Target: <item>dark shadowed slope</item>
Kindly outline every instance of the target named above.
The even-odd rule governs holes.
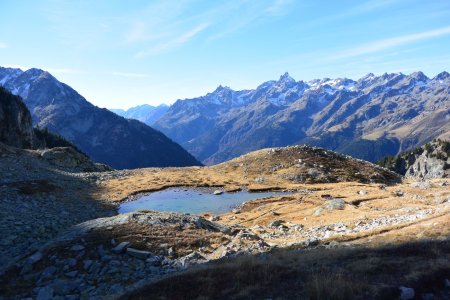
[[[18,69],[0,68],[0,83],[13,93],[22,97],[32,115],[33,123],[42,128],[46,128],[61,135],[72,142],[95,161],[107,164],[115,168],[128,168],[199,165],[198,161],[181,147],[161,133],[138,121],[125,119],[105,109],[98,108],[90,103],[69,86],[60,82],[49,73],[38,69],[31,69],[24,72]]]

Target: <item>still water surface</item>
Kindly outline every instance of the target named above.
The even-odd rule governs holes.
[[[219,214],[231,211],[235,207],[246,201],[272,196],[280,196],[290,194],[292,192],[269,192],[251,193],[246,191],[242,191],[230,193],[224,193],[220,195],[213,195],[214,189],[171,188],[151,193],[143,196],[135,200],[121,204],[119,208],[119,213],[126,213],[138,210],[152,210],[168,212],[180,212],[196,214],[207,212],[215,214]]]

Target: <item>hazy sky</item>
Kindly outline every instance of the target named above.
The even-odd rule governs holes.
[[[430,77],[444,70],[450,71],[450,0],[428,0],[310,1],[276,0],[228,1],[160,0],[156,1],[90,0],[67,1],[59,0],[0,0],[0,66],[27,68],[35,67],[47,70],[60,80],[70,85],[91,102],[101,107],[125,108],[139,104],[171,103],[178,99],[203,95],[213,90],[220,84],[236,89],[253,88],[264,81],[276,79],[287,70],[296,80],[329,77],[347,77],[355,79],[369,73],[399,72],[408,73],[421,70]]]

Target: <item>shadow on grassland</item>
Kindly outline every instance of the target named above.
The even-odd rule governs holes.
[[[422,293],[433,293],[435,299],[450,299],[450,290],[445,281],[450,278],[450,240],[445,241],[422,241],[378,247],[342,247],[329,249],[321,248],[306,250],[288,249],[275,251],[272,255],[247,256],[209,264],[208,266],[198,267],[186,273],[151,284],[125,296],[121,299],[396,299],[400,296],[399,285],[414,288],[416,299],[421,299]]]

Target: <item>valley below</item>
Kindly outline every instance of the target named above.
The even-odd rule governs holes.
[[[403,179],[395,173],[367,162],[318,148],[302,146],[259,150],[218,165],[203,167],[151,168],[128,170],[88,170],[72,156],[66,156],[62,159],[44,159],[40,150],[23,150],[2,145],[0,153],[0,169],[2,176],[0,184],[0,227],[3,233],[0,245],[0,299],[206,299],[290,299],[294,298],[317,299],[393,299],[412,292],[417,298],[431,295],[437,299],[448,299],[449,292],[450,264],[450,191],[447,179]],[[203,193],[247,191],[252,192],[283,191],[289,194],[271,196],[245,202],[228,212],[216,215],[205,211],[201,215],[143,210],[118,215],[117,209],[121,203],[134,200],[145,194],[174,187],[182,189],[201,188]]]

